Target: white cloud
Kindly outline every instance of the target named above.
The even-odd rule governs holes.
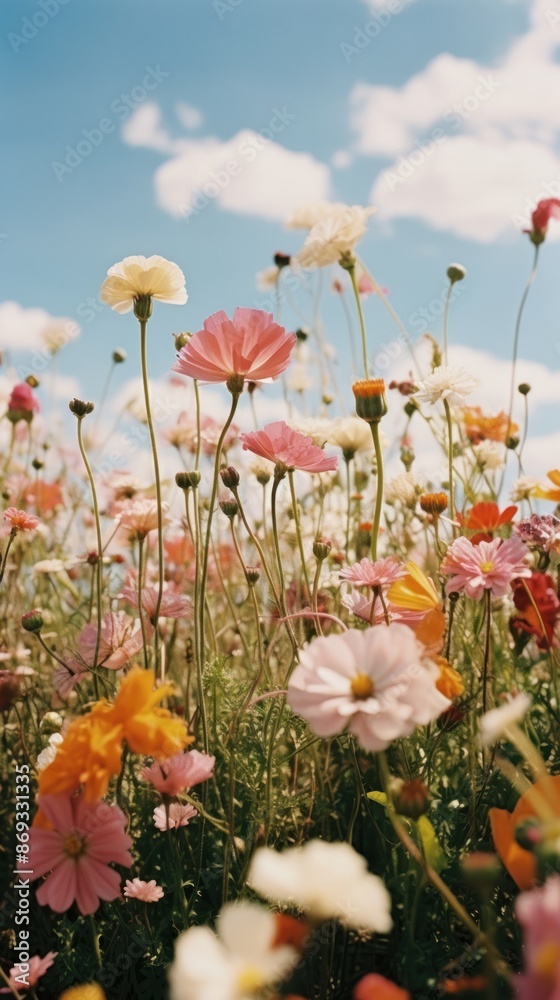
[[[0,303],[0,343],[4,349],[11,349],[19,351],[33,351],[45,347],[48,342],[46,338],[49,329],[61,345],[74,339],[79,333],[79,328],[75,321],[64,317],[53,317],[46,311],[40,308],[25,308],[15,301],[8,300]]]
[[[554,23],[551,0],[531,0],[529,30],[515,41],[501,62],[491,67],[443,53],[400,87],[357,85],[351,94],[351,121],[356,133],[356,149],[363,154],[395,158],[373,185],[371,199],[379,204],[379,218],[416,217],[435,226],[485,243],[522,228],[538,198],[560,195],[560,67],[554,57],[560,38],[560,6]],[[387,171],[395,176],[390,182]]]
[[[161,124],[161,111],[154,103],[140,107],[123,126],[122,134],[125,142],[137,146],[145,146],[171,155],[156,171],[154,178],[156,201],[163,210],[178,218],[197,212],[212,201],[228,211],[279,221],[295,208],[309,200],[328,199],[331,193],[330,168],[307,153],[288,150],[270,137],[280,133],[289,126],[290,118],[282,112],[274,112],[268,127],[258,133],[248,129],[242,130],[225,142],[213,136],[173,139]]]
[[[178,102],[175,106],[175,112],[178,119],[187,129],[197,129],[202,123],[202,115],[199,109],[184,102]]]

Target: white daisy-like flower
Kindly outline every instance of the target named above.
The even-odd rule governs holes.
[[[185,277],[178,265],[159,255],[147,257],[139,255],[128,257],[108,269],[107,276],[101,288],[101,299],[117,312],[121,314],[127,313],[133,308],[135,299],[148,296],[161,302],[184,305],[188,298],[185,286]]]
[[[511,499],[515,502],[519,502],[523,500],[527,500],[532,496],[532,492],[540,483],[539,477],[521,476],[514,482],[510,495]]]
[[[314,382],[309,373],[307,365],[302,363],[296,363],[291,366],[290,371],[286,377],[286,384],[288,389],[293,392],[303,392],[313,387]]]
[[[399,502],[406,506],[413,508],[416,506],[417,500],[421,492],[421,487],[417,483],[412,472],[405,472],[389,481],[385,487],[385,498],[386,502],[391,503]]]
[[[451,367],[439,366],[425,379],[417,383],[417,389],[413,396],[417,402],[426,403],[433,405],[440,401],[446,400],[450,406],[463,405],[465,397],[471,394],[477,387],[478,381],[462,367]]]
[[[311,228],[303,246],[296,256],[296,261],[304,268],[322,267],[337,263],[346,256],[353,255],[356,245],[366,233],[368,220],[376,210],[372,207],[350,206],[341,206],[339,210],[327,216]]]
[[[289,945],[275,945],[277,922],[274,914],[256,903],[229,903],[223,907],[216,921],[216,934],[208,927],[193,927],[180,935],[175,944],[175,956],[169,972],[171,1000],[247,1000],[251,997],[262,996],[266,989],[284,980],[293,969],[298,959],[298,951]]]
[[[364,451],[373,451],[373,444],[370,426],[363,420],[356,416],[345,416],[332,421],[327,443],[340,447],[344,452],[353,454]]]
[[[514,725],[523,720],[531,704],[531,698],[524,692],[522,692],[498,708],[489,711],[480,719],[480,740],[483,746],[489,746],[495,744],[503,735],[507,736],[508,726]]]
[[[392,927],[390,894],[379,877],[368,872],[366,860],[347,843],[332,843],[315,839],[300,847],[292,848],[279,853],[269,848],[261,848],[256,852],[250,867],[248,881],[254,890],[274,904],[300,908],[314,923],[334,919],[348,927],[386,934]]]
[[[473,446],[473,451],[476,457],[477,464],[483,469],[491,471],[502,468],[504,464],[504,445],[494,441],[488,440],[484,440]]]
[[[327,217],[343,210],[347,207],[345,204],[322,201],[307,203],[294,210],[285,221],[286,228],[295,229],[310,229],[318,223]]]

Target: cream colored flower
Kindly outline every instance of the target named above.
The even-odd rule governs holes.
[[[450,406],[463,405],[465,397],[473,392],[478,385],[478,381],[463,368],[439,366],[425,379],[417,383],[417,390],[414,394],[414,398],[421,403],[425,402],[433,405],[439,401],[446,400]]]
[[[536,477],[526,476],[521,476],[514,483],[510,493],[511,499],[515,502],[519,502],[523,500],[528,500],[531,496],[534,489],[540,484],[540,480]]]
[[[504,445],[500,443],[489,440],[484,440],[472,447],[476,457],[477,463],[481,468],[490,471],[502,468],[504,464]]]
[[[157,254],[147,258],[141,255],[128,257],[108,269],[107,276],[101,288],[101,299],[121,315],[128,312],[134,307],[134,300],[140,297],[148,296],[159,301],[174,304],[185,304],[188,298],[185,286],[185,277],[178,265]]]
[[[301,206],[291,213],[285,222],[286,227],[292,229],[310,229],[325,218],[338,212],[348,207],[342,203],[334,203],[323,201],[319,201]]]
[[[37,758],[37,769],[41,771],[51,764],[55,758],[58,750],[58,746],[63,742],[63,737],[61,733],[54,733],[50,736],[48,745],[40,752]]]
[[[355,416],[339,417],[332,422],[327,443],[340,447],[344,452],[353,454],[357,452],[373,450],[373,442],[370,426],[363,420]]]
[[[498,708],[492,710],[483,715],[480,721],[480,738],[482,745],[489,746],[495,743],[503,736],[507,737],[508,728],[522,721],[531,705],[531,699],[526,693],[522,692]]]
[[[304,268],[322,267],[339,262],[344,257],[353,254],[357,244],[366,233],[368,220],[376,210],[372,207],[366,208],[359,206],[338,206],[337,210],[320,221],[310,230],[303,246],[296,256],[296,261]]]
[[[387,483],[385,489],[385,500],[390,503],[399,502],[406,506],[413,508],[416,506],[417,499],[421,492],[421,488],[416,482],[412,472],[406,472],[394,478]]]
[[[256,278],[256,285],[258,289],[265,292],[270,291],[276,287],[280,274],[280,270],[276,265],[272,265],[257,273]]]
[[[314,383],[305,364],[299,363],[294,363],[291,367],[289,372],[286,377],[286,385],[289,390],[293,392],[304,392],[313,387]]]

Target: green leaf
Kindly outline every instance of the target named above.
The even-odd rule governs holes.
[[[399,817],[415,841],[422,848],[428,865],[439,873],[447,866],[447,858],[440,844],[433,826],[427,816],[423,815],[415,822],[404,817]],[[387,810],[387,794],[378,790],[367,793],[367,797],[376,802]]]

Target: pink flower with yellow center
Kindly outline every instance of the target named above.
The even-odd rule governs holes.
[[[449,548],[441,565],[442,574],[450,577],[446,585],[446,593],[464,591],[467,596],[479,601],[486,590],[490,590],[494,597],[501,597],[508,593],[513,579],[531,576],[531,569],[526,565],[525,560],[529,552],[526,545],[517,538],[513,537],[504,541],[498,538],[489,541],[482,541],[475,545],[467,538],[462,537],[455,540]]]
[[[380,587],[385,588],[389,586],[395,581],[406,574],[406,568],[391,556],[374,562],[367,557],[350,566],[344,567],[340,572],[340,578],[358,587]]]

